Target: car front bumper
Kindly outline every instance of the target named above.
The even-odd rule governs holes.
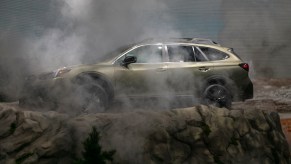
[[[70,82],[68,79],[62,78],[41,79],[37,77],[31,77],[26,80],[26,81],[23,87],[20,95],[20,99],[25,101],[29,100],[31,102],[35,101],[48,102],[55,102],[59,100],[61,98],[66,96],[68,92],[71,88]]]

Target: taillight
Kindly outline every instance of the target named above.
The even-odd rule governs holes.
[[[249,71],[249,64],[246,63],[242,63],[238,65],[240,66],[240,67],[247,71]]]

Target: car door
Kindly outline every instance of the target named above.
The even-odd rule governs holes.
[[[209,61],[205,55],[200,50],[195,47],[190,45],[174,44],[170,44],[166,46],[168,60],[167,65],[168,81],[169,89],[177,95],[194,95],[199,92],[203,85],[204,78],[211,75],[213,70],[213,63]]]
[[[145,45],[137,47],[130,50],[121,56],[117,63],[122,63],[122,60],[127,56],[135,56],[137,60],[136,63],[129,64],[127,67],[120,65],[122,64],[117,64],[115,68],[115,76],[114,74],[115,82],[115,90],[118,98],[119,97],[127,96],[132,97],[143,97],[160,96],[165,91],[164,84],[167,76],[166,71],[166,65],[164,62],[164,45]]]
[[[239,66],[239,64],[242,62],[238,60],[231,60],[229,55],[226,53],[214,48],[210,47],[202,46],[200,46],[196,48],[198,48],[203,52],[208,59],[208,60],[213,62],[214,66],[214,71],[216,75],[219,75],[223,77],[234,78],[238,76],[236,75],[242,75],[238,72],[243,72]],[[245,76],[244,77],[240,77],[238,78],[242,81]],[[243,78],[241,79],[240,78]]]

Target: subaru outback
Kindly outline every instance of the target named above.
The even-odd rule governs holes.
[[[106,109],[115,99],[130,98],[146,98],[171,96],[173,97],[186,96],[190,96],[198,102],[209,105],[230,108],[233,101],[242,101],[253,98],[253,85],[248,75],[249,69],[249,65],[241,60],[232,48],[224,47],[208,39],[190,38],[179,38],[177,39],[149,39],[140,43],[120,48],[109,56],[115,55],[108,60],[101,63],[68,67],[61,68],[55,71],[29,77],[26,81],[19,103],[23,105],[40,100],[43,102],[60,103],[69,104],[82,110],[97,109],[95,108]]]

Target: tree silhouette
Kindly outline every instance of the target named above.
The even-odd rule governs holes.
[[[83,159],[78,159],[76,162],[76,164],[105,164],[107,160],[108,161],[113,161],[113,155],[114,155],[116,151],[115,150],[107,151],[103,151],[102,153],[102,149],[100,145],[99,146],[100,135],[99,137],[99,132],[97,132],[96,127],[92,127],[92,130],[88,137],[83,143],[84,148],[84,152],[82,152]]]

